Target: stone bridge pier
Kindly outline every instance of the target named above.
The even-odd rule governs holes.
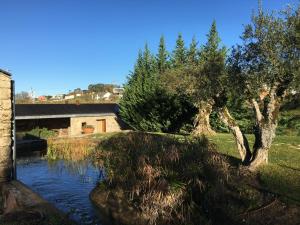
[[[12,102],[13,100],[11,75],[7,72],[0,69],[0,183],[10,181],[12,177],[12,145],[13,141],[12,140],[12,115],[13,117],[12,110],[13,106]]]

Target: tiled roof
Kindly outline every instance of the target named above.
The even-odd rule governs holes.
[[[0,69],[0,72],[6,75],[11,76],[11,73],[8,72],[4,70]]]
[[[118,111],[118,104],[16,104],[16,115],[17,119],[21,117],[39,117],[56,116],[61,116],[66,117],[68,116],[85,115],[110,114],[116,114]]]

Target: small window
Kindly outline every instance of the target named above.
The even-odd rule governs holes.
[[[86,127],[87,125],[87,123],[85,122],[82,123],[82,128]]]

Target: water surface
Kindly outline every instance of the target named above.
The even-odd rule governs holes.
[[[54,204],[58,208],[69,215],[72,219],[76,220],[79,224],[88,225],[101,225],[101,220],[97,212],[97,209],[94,207],[89,199],[89,193],[95,186],[97,182],[103,180],[103,170],[96,168],[90,163],[86,161],[78,162],[74,162],[61,160],[53,161],[48,161],[42,158],[28,158],[18,160],[17,165],[17,175],[18,179],[30,187],[34,191],[41,195],[45,199]]]

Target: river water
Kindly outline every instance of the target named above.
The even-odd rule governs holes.
[[[101,220],[96,208],[94,207],[89,199],[89,194],[98,182],[104,179],[104,171],[95,167],[90,163],[86,161],[78,162],[65,161],[63,160],[49,161],[40,157],[38,158],[29,158],[19,159],[17,163],[17,175],[18,179],[27,185],[34,191],[53,204],[58,208],[69,215],[69,216],[80,224],[85,225],[101,225]]]

